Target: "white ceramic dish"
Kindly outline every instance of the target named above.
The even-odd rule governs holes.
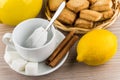
[[[52,68],[45,64],[45,62],[40,62],[39,64],[38,71],[39,69],[38,74],[34,75],[29,75],[25,74],[25,72],[23,71],[19,72],[21,71],[17,71],[11,67],[11,65],[12,64],[8,64],[10,67],[10,68],[19,73],[27,76],[40,76],[48,74],[56,70],[63,65],[63,64],[67,58],[69,53],[69,51],[64,58],[62,60],[56,67]],[[56,30],[56,38],[57,42],[56,47],[65,37],[60,31]],[[17,51],[8,47],[6,47],[5,54],[7,54],[11,51]],[[5,58],[5,57],[4,56],[4,58]]]

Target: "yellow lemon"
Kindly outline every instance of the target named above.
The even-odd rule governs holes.
[[[117,47],[117,39],[115,35],[109,31],[108,30],[96,29],[97,30],[93,30],[89,32],[82,37],[78,43],[77,48],[77,61],[79,62],[83,62],[89,65],[93,65],[94,66],[102,64],[106,62],[110,59],[111,59],[114,54],[116,53]]]
[[[3,23],[10,25],[16,25],[22,21],[26,19],[36,17],[41,9],[42,5],[42,0],[0,0],[0,21]]]

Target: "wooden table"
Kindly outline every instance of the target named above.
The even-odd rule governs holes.
[[[118,48],[118,50],[116,54],[110,61],[103,65],[95,67],[93,67],[86,65],[85,64],[76,62],[76,44],[74,45],[70,51],[70,53],[65,63],[57,70],[47,75],[38,77],[30,77],[22,75],[21,75],[10,69],[8,65],[5,62],[3,58],[4,54],[5,46],[2,42],[1,40],[3,35],[7,32],[13,32],[11,31],[15,28],[13,27],[9,27],[8,25],[0,24],[0,80],[120,80],[120,45]],[[118,44],[119,46],[120,44],[120,18],[118,18],[116,22],[112,25],[111,26],[108,30],[112,31],[113,33],[117,35],[118,39]],[[42,13],[37,17],[44,17],[44,14]],[[44,9],[41,11],[44,12]]]

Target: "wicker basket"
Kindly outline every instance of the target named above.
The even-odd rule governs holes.
[[[113,2],[113,7],[112,7],[114,11],[114,12],[113,16],[109,19],[105,21],[99,22],[97,22],[95,23],[93,28],[92,29],[80,28],[72,26],[66,25],[65,25],[59,21],[57,20],[56,19],[54,23],[55,27],[56,27],[64,31],[70,31],[75,30],[77,34],[86,34],[84,33],[88,32],[93,29],[104,29],[108,27],[115,22],[115,21],[119,15],[120,9],[120,5],[119,0],[112,0]],[[53,14],[50,10],[48,6],[46,7],[45,15],[47,16],[48,20],[52,19],[51,18],[52,13]],[[48,5],[48,3],[46,4]]]

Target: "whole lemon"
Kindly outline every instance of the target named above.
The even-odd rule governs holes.
[[[102,64],[106,62],[110,59],[111,59],[114,54],[116,53],[117,49],[117,39],[115,35],[109,31],[107,30],[99,29],[95,29],[97,30],[93,30],[89,32],[82,37],[78,43],[77,48],[77,61],[79,62],[83,62],[89,65],[93,65],[94,66]]]
[[[42,0],[0,0],[0,21],[3,23],[10,25],[16,25],[22,21],[26,19],[36,17],[41,9],[42,5]]]

